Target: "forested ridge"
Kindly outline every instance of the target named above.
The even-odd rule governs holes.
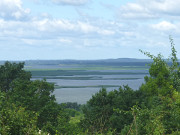
[[[145,82],[138,90],[134,90],[127,86],[120,87],[119,89],[108,92],[103,88],[97,93],[84,105],[79,105],[76,103],[66,103],[58,104],[53,94],[55,84],[49,83],[45,80],[31,80],[31,73],[24,70],[24,63],[15,63],[7,62],[0,66],[0,135],[49,135],[47,134],[54,135],[100,135],[104,134],[111,135],[174,135],[180,135],[180,69],[174,45],[173,41],[170,37],[171,53],[168,63],[161,54],[155,56],[147,52],[140,51],[154,61],[149,66],[149,75],[144,78]],[[169,61],[172,64],[168,64]]]

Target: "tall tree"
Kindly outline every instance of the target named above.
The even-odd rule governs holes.
[[[31,73],[29,72],[24,71],[24,63],[17,63],[19,64],[15,63],[5,62],[5,64],[0,66],[0,91],[7,92],[12,90],[12,86],[11,85],[13,81],[18,79],[25,80],[30,80],[31,76]]]

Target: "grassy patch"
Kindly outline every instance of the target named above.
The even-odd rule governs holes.
[[[76,117],[71,117],[69,123],[74,124],[79,123],[81,119],[82,120],[84,118],[83,114],[79,112],[77,112],[75,116]]]
[[[150,69],[146,66],[119,66],[121,67],[117,66],[82,66],[78,67],[66,67],[51,69],[52,68],[44,69],[28,68],[24,70],[31,71],[46,71],[61,70],[78,70],[76,71],[81,70],[146,70]]]
[[[38,76],[38,77],[49,76],[68,76],[83,75],[147,75],[148,73],[144,71],[140,72],[126,71],[127,72],[123,71],[124,72],[120,71],[114,71],[110,72],[112,71],[107,72],[103,71],[91,71],[87,70],[89,71],[85,70],[41,70],[37,71],[31,71],[33,77]]]

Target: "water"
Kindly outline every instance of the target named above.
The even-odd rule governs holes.
[[[32,68],[42,69],[46,70],[46,72],[40,71],[42,70],[36,70],[38,71],[34,72],[34,78],[31,80],[45,78],[49,82],[53,82],[57,86],[53,94],[54,94],[58,103],[69,102],[76,102],[80,104],[84,104],[96,93],[103,87],[107,89],[107,91],[110,91],[115,89],[119,89],[120,86],[127,85],[133,89],[134,90],[138,90],[141,85],[144,81],[144,76],[148,75],[148,69],[142,66],[139,69],[136,67],[139,64],[135,62],[130,64],[132,65],[130,66],[135,65],[135,67],[130,70],[128,65],[128,67],[124,66],[119,69],[118,68],[120,67],[116,66],[114,67],[118,67],[117,70],[85,70],[80,66],[78,67],[83,69],[79,70],[72,69],[70,68],[75,68],[72,65],[60,70],[55,70],[59,68],[58,67],[57,65],[36,65]],[[47,70],[49,69],[55,69],[53,70]],[[103,65],[102,68],[104,67]]]
[[[101,88],[99,87],[88,87],[86,88],[65,88],[55,89],[54,93],[57,101],[58,103],[69,102],[76,102],[80,104],[85,104],[92,96],[93,95],[98,92]],[[89,83],[91,83],[91,85],[98,84],[102,84],[107,85],[107,83],[112,85],[113,84],[117,84],[121,86],[125,85],[129,85],[132,89],[137,90],[139,87],[144,81],[143,79],[139,79],[135,80],[121,80],[116,81],[112,80],[104,81],[94,80],[93,82],[91,81],[85,81],[83,85],[87,84],[90,85]],[[110,91],[112,90],[120,88],[118,87],[110,87],[106,89],[108,90],[106,91]],[[80,83],[80,81],[76,81],[74,80],[71,82],[75,83],[76,82]],[[68,82],[70,83],[71,81],[66,82],[65,80],[64,82],[68,83]],[[71,83],[70,85],[72,85]]]
[[[135,74],[131,75],[87,75],[95,78],[99,77],[102,79],[95,80],[97,79],[83,80],[73,80],[71,75],[71,80],[65,79],[47,79],[48,82],[52,82],[61,87],[63,88],[59,88],[55,89],[54,94],[58,103],[69,102],[76,102],[80,104],[85,104],[92,96],[93,95],[99,91],[103,86],[107,87],[107,91],[112,91],[110,90],[118,89],[120,86],[127,85],[133,89],[134,90],[140,89],[139,88],[144,81],[144,76],[146,75],[139,74],[133,75]],[[83,75],[77,75],[72,77],[75,77],[73,78],[79,77],[83,77]]]

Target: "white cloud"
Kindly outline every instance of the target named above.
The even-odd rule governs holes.
[[[37,39],[44,39],[42,38],[49,39],[55,39],[61,37],[60,42],[64,42],[69,43],[69,38],[73,37],[74,38],[80,38],[81,36],[92,37],[96,38],[104,36],[110,36],[114,35],[116,31],[113,31],[115,30],[108,28],[107,30],[103,25],[99,26],[95,24],[88,23],[81,21],[73,21],[62,19],[51,19],[45,18],[47,19],[33,19],[29,21],[20,21],[10,20],[12,21],[0,19],[0,35],[3,37],[11,37],[27,39],[32,39],[34,40],[33,41]],[[28,41],[27,43],[32,40],[25,40]]]
[[[64,43],[72,43],[72,40],[63,38],[59,38],[59,42]]]
[[[145,6],[149,8],[149,9],[155,11],[153,12],[157,12],[171,15],[178,15],[180,12],[180,7],[179,9],[180,1],[180,0],[152,0],[148,2],[147,2],[146,6],[144,1],[144,4]]]
[[[120,8],[118,11],[118,16],[121,17],[128,19],[143,19],[153,18],[157,17],[153,14],[151,14],[151,11],[149,9],[142,5],[138,3],[129,3],[121,7]]]
[[[57,4],[69,5],[73,5],[76,6],[85,4],[90,0],[53,0],[51,1]]]
[[[134,20],[141,19],[156,19],[165,17],[170,16],[179,16],[180,12],[180,7],[179,9],[180,1],[180,0],[149,0],[151,1],[143,0],[138,0],[136,3],[134,2],[127,3],[127,4],[120,7],[117,14],[121,18],[136,19]]]
[[[155,29],[163,31],[173,30],[177,29],[176,25],[166,21],[163,21],[157,24],[153,24],[152,27]]]
[[[82,22],[79,21],[78,24],[79,29],[85,33],[94,32],[98,30],[98,28],[89,24]]]
[[[115,32],[111,30],[109,30],[96,26],[93,25],[88,23],[82,22],[79,21],[77,27],[78,25],[78,29],[84,33],[96,33],[102,35],[111,35],[115,34]]]
[[[30,9],[25,9],[22,7],[22,3],[21,0],[1,0],[0,3],[0,18],[6,19],[8,20],[15,19],[19,20],[17,19],[22,19],[26,18],[29,13],[30,13]]]
[[[102,17],[98,18],[94,12],[90,13],[84,7],[82,10],[84,14],[91,14],[89,15],[83,15],[78,18],[72,18],[65,15],[54,18],[53,16],[53,12],[43,11],[47,9],[43,9],[41,15],[36,16],[32,12],[31,17],[29,14],[31,10],[23,8],[23,5],[20,0],[0,0],[0,47],[6,49],[8,53],[10,47],[12,51],[19,50],[16,48],[23,48],[27,53],[31,49],[32,54],[37,50],[37,56],[41,55],[41,52],[45,52],[45,54],[49,53],[49,50],[53,50],[51,54],[55,58],[57,58],[54,51],[63,53],[66,50],[67,59],[71,55],[70,50],[74,54],[74,49],[86,51],[99,49],[101,52],[102,48],[107,51],[103,57],[107,57],[106,54],[113,57],[115,51],[118,56],[123,56],[120,54],[124,53],[124,57],[130,55],[129,51],[138,53],[138,49],[141,49],[149,51],[158,51],[163,48],[169,46],[168,35],[176,36],[176,41],[180,34],[180,24],[178,21],[177,17],[173,17],[173,21],[171,17],[180,14],[178,6],[180,0],[149,0],[151,1],[143,0],[139,0],[136,2],[131,2],[119,8],[118,13],[120,19],[114,18],[108,20]],[[76,5],[86,4],[89,0],[53,0],[53,2],[57,4]],[[41,9],[44,5],[49,10],[48,5],[41,4]],[[74,12],[74,7],[64,7],[62,8],[73,9]],[[27,21],[22,21],[27,17],[29,17]],[[106,9],[102,13],[106,15]],[[50,6],[52,6],[50,9],[55,5],[51,3]],[[0,53],[4,52],[1,48]],[[92,8],[89,5],[88,10]],[[41,0],[33,0],[39,2]],[[48,0],[49,4],[52,0]],[[85,59],[85,55],[81,57]],[[46,52],[42,49],[48,50]],[[96,56],[92,55],[95,59]],[[78,51],[77,54],[81,54]]]

